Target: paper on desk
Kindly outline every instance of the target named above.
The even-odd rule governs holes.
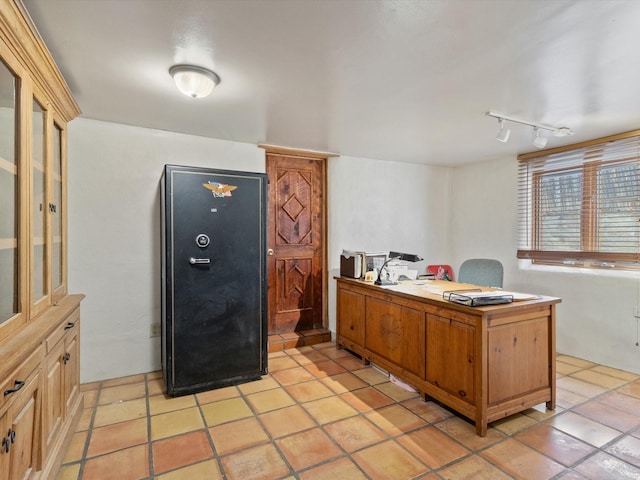
[[[440,282],[436,283],[427,281],[420,287],[422,291],[437,295],[441,295],[447,292],[465,291],[465,289],[460,289],[454,288],[454,285],[448,286],[449,285],[444,285]],[[491,293],[497,295],[505,295],[512,296],[513,300],[514,301],[532,300],[540,297],[534,294],[525,293],[502,290],[498,289],[499,290],[492,290]],[[489,291],[475,293],[475,295],[482,293],[487,294]]]
[[[497,290],[496,293],[498,292],[503,295],[508,295],[512,296],[514,301],[525,300],[531,300],[539,298],[541,298],[537,295],[510,291],[501,290]]]

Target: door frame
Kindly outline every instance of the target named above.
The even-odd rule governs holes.
[[[311,150],[299,149],[266,144],[258,144],[257,146],[265,150],[265,173],[267,169],[267,154],[270,154],[318,160],[322,160],[323,169],[322,176],[323,180],[322,191],[323,198],[322,203],[322,295],[322,319],[323,327],[328,329],[328,256],[328,210],[327,208],[328,202],[327,194],[328,188],[327,166],[329,157],[338,157],[340,154]],[[268,210],[273,206],[268,203],[267,203]],[[269,248],[268,241],[266,247]]]

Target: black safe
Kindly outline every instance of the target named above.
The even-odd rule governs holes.
[[[162,242],[161,275],[162,303],[161,346],[162,366],[168,394],[174,396],[188,394],[258,379],[267,373],[267,331],[266,218],[267,174],[170,165],[165,165],[160,186]]]

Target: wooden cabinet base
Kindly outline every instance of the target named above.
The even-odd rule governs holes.
[[[485,437],[488,423],[543,403],[550,409],[555,409],[555,306],[561,299],[550,297],[542,297],[500,305],[472,307],[447,302],[440,296],[413,288],[384,288],[361,281],[339,277],[337,281],[337,347],[348,349],[361,356],[365,362],[372,362],[416,388],[425,399],[435,399],[475,422],[477,434]],[[451,290],[470,286],[447,282],[446,287]]]
[[[80,305],[83,295],[68,295],[56,305],[31,322],[16,335],[0,342],[0,385],[4,391],[14,390],[0,398],[0,438],[11,436],[10,455],[0,453],[0,479],[49,480],[55,477],[83,410],[84,398],[79,389],[79,363]]]

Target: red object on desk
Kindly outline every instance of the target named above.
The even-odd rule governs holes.
[[[453,281],[454,278],[451,266],[447,265],[427,265],[427,272],[434,275],[436,280],[446,280]]]

